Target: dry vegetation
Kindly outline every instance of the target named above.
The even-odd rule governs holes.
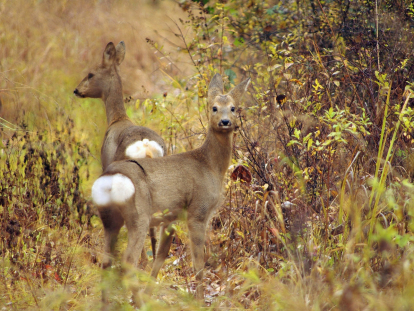
[[[0,159],[0,305],[3,309],[88,310],[100,309],[100,291],[106,287],[111,288],[112,309],[131,309],[129,288],[148,282],[153,289],[152,297],[143,297],[146,309],[190,310],[202,307],[215,309],[306,310],[409,310],[414,309],[414,228],[412,220],[414,195],[413,118],[412,82],[414,41],[412,35],[414,8],[410,1],[273,1],[235,0],[222,3],[184,0],[179,3],[163,1],[0,1],[0,122],[1,126]],[[238,171],[245,180],[252,176],[251,184],[228,177],[225,203],[212,221],[205,273],[206,304],[193,300],[194,281],[185,226],[179,222],[171,251],[157,284],[140,271],[121,271],[119,260],[103,284],[100,265],[103,243],[102,226],[89,199],[91,184],[100,173],[99,151],[106,125],[105,113],[100,100],[76,99],[71,93],[89,67],[98,60],[107,42],[125,40],[128,52],[121,68],[128,115],[138,123],[156,129],[164,138],[171,154],[197,147],[206,131],[205,91],[210,78],[217,70],[226,77],[227,89],[248,76],[254,80],[240,110],[240,125],[234,148],[233,166],[242,165],[247,169]],[[122,230],[120,252],[125,246],[127,233]]]

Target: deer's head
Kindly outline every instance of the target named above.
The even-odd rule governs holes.
[[[114,79],[117,79],[120,86],[120,78],[118,72],[118,68],[124,59],[125,55],[125,45],[122,40],[116,47],[112,42],[108,43],[104,51],[101,64],[90,70],[86,77],[83,79],[74,91],[75,95],[83,98],[87,97],[94,98],[103,98],[113,85]]]
[[[208,95],[208,102],[210,121],[210,125],[214,131],[223,132],[230,132],[235,129],[237,120],[236,111],[242,96],[247,89],[250,82],[250,78],[245,80],[235,87],[227,94],[223,94],[223,81],[220,74],[216,74],[212,79],[209,86]]]

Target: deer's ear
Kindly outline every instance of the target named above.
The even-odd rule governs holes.
[[[119,66],[121,64],[125,57],[126,47],[125,49],[125,44],[122,40],[121,43],[120,41],[116,47],[116,54],[115,63]]]
[[[116,50],[115,45],[111,42],[110,41],[107,45],[103,54],[103,58],[102,62],[104,66],[107,66],[112,64],[115,59],[116,55]]]
[[[250,78],[248,78],[233,88],[229,93],[229,94],[234,100],[236,104],[240,104],[239,103],[243,95],[247,89],[251,81]]]
[[[223,81],[221,76],[219,73],[215,74],[210,83],[208,91],[208,102],[211,103],[212,99],[213,101],[216,96],[223,94]]]

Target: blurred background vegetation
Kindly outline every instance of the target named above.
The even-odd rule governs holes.
[[[127,113],[135,123],[153,128],[165,138],[170,154],[197,148],[204,138],[207,123],[206,88],[214,72],[224,75],[227,89],[249,76],[253,82],[238,111],[240,122],[234,146],[233,168],[240,164],[251,172],[252,183],[227,178],[226,183],[226,201],[212,221],[206,258],[206,306],[212,309],[329,310],[410,310],[414,308],[413,198],[414,194],[413,121],[413,47],[414,7],[409,0],[387,1],[316,0],[150,1],[0,1],[0,187],[1,239],[0,304],[5,310],[32,309],[92,310],[100,308],[100,290],[106,287],[112,288],[112,309],[131,309],[129,288],[141,280],[153,286],[153,297],[144,297],[147,309],[199,309],[203,304],[191,298],[194,286],[185,225],[178,222],[171,253],[156,284],[138,270],[119,277],[119,260],[109,284],[101,283],[100,263],[103,247],[102,225],[89,199],[91,184],[101,172],[99,151],[106,127],[105,111],[100,100],[76,99],[71,93],[91,67],[100,61],[103,49],[109,41],[126,41],[127,53],[121,69]],[[122,230],[120,253],[126,242],[126,232]]]

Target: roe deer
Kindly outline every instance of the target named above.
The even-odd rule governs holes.
[[[202,284],[204,261],[204,248],[207,224],[214,211],[222,202],[223,180],[231,160],[233,134],[236,124],[236,106],[249,85],[250,79],[245,80],[227,94],[223,95],[223,82],[220,75],[216,74],[210,83],[208,92],[209,130],[202,146],[192,151],[161,158],[117,161],[110,164],[101,176],[95,182],[92,188],[92,197],[98,208],[108,242],[116,239],[119,229],[125,221],[128,232],[128,242],[124,257],[127,262],[136,266],[148,228],[163,223],[160,243],[152,270],[151,277],[156,277],[168,254],[174,231],[169,224],[186,214],[191,244],[191,249],[197,284],[196,297],[201,298],[204,292]],[[153,214],[163,211],[165,215],[158,217]],[[106,250],[112,249],[107,245]]]
[[[124,59],[126,50],[124,42],[122,40],[116,47],[112,42],[108,43],[103,53],[102,62],[90,71],[87,76],[83,79],[74,91],[75,95],[82,98],[101,98],[105,104],[108,127],[106,131],[105,136],[101,150],[101,159],[103,171],[105,171],[109,164],[114,161],[125,159],[133,159],[149,157],[151,158],[162,157],[165,153],[165,144],[163,140],[157,133],[150,129],[145,127],[134,125],[127,116],[123,101],[122,83],[119,73],[119,66]],[[150,234],[153,253],[155,259],[155,238],[154,229],[150,228]],[[107,247],[114,247],[115,241],[111,242],[107,241]],[[105,260],[103,265],[105,269],[110,264],[110,261]],[[147,261],[145,252],[143,252],[143,261]]]

